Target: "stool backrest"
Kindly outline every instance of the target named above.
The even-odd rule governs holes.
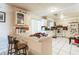
[[[9,44],[13,44],[13,37],[12,36],[8,36],[8,42]]]
[[[19,41],[15,39],[14,40],[14,48],[17,49],[18,47],[18,43]]]

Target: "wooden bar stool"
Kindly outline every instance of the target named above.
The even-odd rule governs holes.
[[[8,35],[8,45],[9,43],[8,50],[8,54],[12,55],[14,52],[14,41],[15,37],[14,39],[13,37]]]
[[[28,50],[28,46],[25,44],[21,43],[17,40],[14,40],[14,43],[15,55],[22,55],[20,54],[25,55],[29,53],[25,52]]]

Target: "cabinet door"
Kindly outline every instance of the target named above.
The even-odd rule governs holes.
[[[78,23],[71,23],[70,26],[70,33],[72,37],[74,34],[78,34]]]
[[[24,25],[24,17],[25,17],[24,13],[18,12],[16,14],[16,24],[19,25]]]

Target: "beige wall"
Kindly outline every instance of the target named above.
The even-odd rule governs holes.
[[[8,39],[7,41],[7,36],[11,30],[12,28],[13,23],[12,25],[12,17],[13,19],[12,15],[13,16],[12,14],[13,10],[12,12],[12,7],[7,5],[8,4],[0,4],[0,11],[7,13],[6,14],[6,19],[5,17],[6,22],[2,23],[1,21],[0,24],[0,52],[5,49],[8,45],[7,46],[8,41],[7,43]],[[2,50],[1,51],[1,49],[2,49]]]
[[[12,7],[5,4],[0,4],[0,11],[7,13],[6,14],[6,19],[5,17],[6,22],[3,22],[5,23],[0,22],[0,35],[1,33],[0,37],[1,36],[7,35],[12,28],[13,24],[12,23],[12,17],[13,19],[12,15],[13,16],[12,12],[13,14]]]

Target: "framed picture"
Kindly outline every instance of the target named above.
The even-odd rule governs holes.
[[[5,22],[5,16],[6,16],[5,12],[0,11],[0,22]]]

